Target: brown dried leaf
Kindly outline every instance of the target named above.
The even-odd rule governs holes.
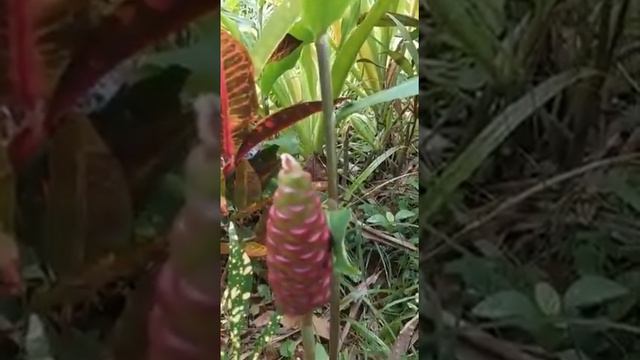
[[[74,274],[85,262],[95,260],[110,252],[121,250],[128,244],[129,235],[133,219],[133,211],[128,188],[122,168],[110,152],[87,118],[77,115],[72,115],[67,118],[63,126],[54,138],[49,159],[50,175],[47,198],[47,234],[44,246],[44,253],[55,270],[63,274]]]
[[[269,310],[264,312],[256,318],[253,322],[255,327],[263,327],[270,323],[272,315],[273,315],[274,311]]]
[[[238,164],[236,169],[234,185],[234,204],[238,210],[242,210],[257,202],[261,199],[262,191],[262,185],[259,177],[247,160],[243,159]]]

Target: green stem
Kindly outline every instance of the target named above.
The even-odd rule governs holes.
[[[329,199],[328,205],[330,210],[334,210],[338,208],[338,187],[337,164],[336,125],[330,64],[329,45],[326,33],[323,33],[315,42],[318,60],[319,72],[319,77],[323,106],[324,124],[327,158],[328,191]],[[334,270],[332,280],[330,306],[330,333],[329,360],[338,360],[340,329],[340,311],[339,309],[340,297],[339,287],[340,277]]]
[[[336,123],[334,109],[334,103],[331,77],[329,47],[326,32],[316,40],[316,46],[319,69],[319,77],[323,107],[325,140],[327,156],[328,184],[328,190],[329,198],[337,203],[338,199],[337,172],[337,157],[336,134]]]
[[[308,312],[310,313],[304,315],[302,321],[302,328],[301,328],[303,340],[304,356],[304,360],[315,360],[315,341],[313,325],[312,318],[312,312]]]

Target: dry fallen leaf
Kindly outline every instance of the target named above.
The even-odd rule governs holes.
[[[312,318],[313,325],[315,334],[319,336],[328,340],[329,338],[329,334],[330,324],[329,320],[322,317],[314,316]],[[281,321],[282,326],[288,329],[300,329],[301,323],[302,318],[293,316],[283,315]]]
[[[267,253],[266,251],[266,247],[262,244],[255,242],[251,241],[244,244],[244,250],[248,256],[252,258],[261,257],[266,257]],[[223,255],[229,255],[229,247],[228,243],[220,243],[220,253]]]
[[[272,311],[267,311],[265,312],[264,312],[253,321],[254,326],[259,327],[263,327],[267,325],[271,320],[271,318],[274,312]]]
[[[313,316],[312,320],[315,333],[319,336],[328,340],[329,340],[330,327],[330,323],[328,319],[322,317],[314,316]]]
[[[282,326],[286,329],[300,329],[301,317],[297,316],[283,315],[280,322]]]

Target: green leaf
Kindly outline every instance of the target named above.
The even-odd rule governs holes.
[[[302,51],[302,45],[300,47],[287,56],[283,59],[279,61],[267,64],[264,68],[262,76],[260,80],[260,87],[264,96],[268,96],[275,82],[281,76],[287,71],[291,69],[295,66],[299,59]]]
[[[420,200],[420,209],[421,223],[425,222],[437,213],[457,188],[472,175],[497,147],[501,145],[506,138],[537,110],[567,87],[579,80],[596,74],[594,70],[584,69],[582,70],[569,70],[552,77],[548,79],[510,105],[487,126],[481,132],[463,152],[451,163],[445,169],[442,174],[435,178],[427,189],[427,193]]]
[[[355,277],[360,276],[360,270],[352,264],[347,252],[345,244],[345,238],[348,225],[351,219],[351,210],[346,208],[326,212],[327,220],[332,236],[332,245],[334,260],[334,270],[340,273]]]
[[[368,223],[376,225],[389,225],[389,223],[385,215],[381,214],[375,214],[371,216],[365,221]]]
[[[373,148],[377,150],[379,146],[379,142],[377,140],[377,135],[378,133],[377,129],[376,118],[368,117],[360,113],[354,113],[349,117],[349,121],[358,135],[368,144]]]
[[[252,288],[252,276],[253,272],[250,259],[244,251],[240,241],[234,224],[230,222],[228,230],[230,250],[228,264],[227,287],[224,292],[222,298],[222,309],[227,313],[226,318],[229,319],[229,326],[230,358],[234,359],[239,358],[241,351],[241,337],[248,325],[246,314],[249,308],[249,302],[250,292]]]
[[[419,19],[406,15],[398,13],[392,12],[387,12],[386,15],[388,16],[382,18],[376,23],[376,27],[392,27],[397,26],[397,23],[388,18],[386,18],[392,16],[398,20],[402,24],[406,27],[415,27],[419,26]],[[367,15],[363,14],[361,17],[362,18]]]
[[[252,346],[254,349],[251,356],[251,359],[258,360],[262,354],[262,351],[270,341],[271,339],[279,329],[282,316],[276,312],[274,312],[271,317],[270,321],[260,335],[255,341]]]
[[[475,306],[472,310],[472,313],[477,316],[494,320],[502,320],[510,318],[529,318],[533,316],[537,313],[535,306],[529,298],[520,292],[513,290],[505,290],[497,293],[488,297]]]
[[[378,0],[373,6],[363,21],[355,29],[341,47],[337,53],[332,68],[332,78],[333,94],[334,98],[338,98],[341,92],[347,77],[356,60],[357,55],[364,43],[370,35],[373,28],[376,24],[386,13],[393,1],[391,0]],[[322,4],[325,2],[314,0],[306,0]]]
[[[419,60],[419,56],[417,48],[415,45],[410,33],[406,27],[394,16],[390,14],[387,14],[388,17],[392,19],[397,26],[400,33],[404,40],[408,50],[411,55],[413,62],[417,64]]]
[[[316,37],[326,32],[327,28],[333,24],[336,21],[341,18],[348,7],[353,2],[350,0],[325,0],[321,1],[315,0],[302,0],[302,18],[307,28],[308,28],[313,32]]]
[[[381,91],[344,106],[337,111],[336,116],[336,121],[339,121],[354,113],[359,113],[366,109],[378,104],[418,95],[419,91],[419,77],[413,77],[398,85]]]
[[[315,352],[314,350],[315,356],[315,360],[327,360],[330,358],[329,357],[323,345],[319,343],[316,343],[315,346]]]
[[[349,200],[355,192],[373,173],[383,162],[401,148],[403,146],[396,146],[389,149],[375,159],[354,181],[348,189],[344,197],[345,201],[349,201]]]
[[[554,288],[550,284],[545,282],[541,282],[536,285],[535,290],[535,295],[536,301],[539,307],[544,314],[550,316],[555,316],[560,314],[561,308],[561,301],[560,296]]]
[[[409,210],[403,209],[401,209],[401,210],[397,212],[395,216],[395,220],[398,221],[404,220],[412,217],[415,216],[415,213]]]
[[[568,308],[575,308],[592,306],[601,304],[620,297],[628,293],[627,289],[615,281],[599,276],[584,276],[572,284],[564,295],[564,305]]]
[[[250,52],[254,66],[254,74],[257,78],[261,74],[271,55],[275,50],[280,42],[285,36],[296,22],[300,15],[299,1],[283,1],[281,5],[276,8],[270,16],[261,33],[261,37],[257,41]]]
[[[505,71],[514,67],[512,57],[507,52],[491,29],[483,15],[482,9],[484,5],[475,4],[474,1],[466,0],[451,1],[447,0],[432,0],[429,5],[433,15],[442,28],[446,29],[457,41],[459,48],[472,56],[492,77],[496,82],[506,82]],[[506,57],[506,66],[500,67],[495,60],[499,54]]]
[[[413,77],[415,73],[412,63],[403,54],[398,51],[386,51],[384,53],[390,56],[394,61],[408,76]]]

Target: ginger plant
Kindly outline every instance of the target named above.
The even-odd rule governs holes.
[[[267,253],[268,280],[272,289],[277,307],[285,314],[291,316],[301,316],[305,359],[314,360],[315,345],[311,318],[314,309],[327,303],[331,294],[332,266],[332,258],[330,242],[331,235],[318,194],[314,191],[310,174],[302,169],[301,165],[289,154],[283,154],[281,158],[281,170],[278,177],[278,188],[274,196],[268,219],[266,241]]]

